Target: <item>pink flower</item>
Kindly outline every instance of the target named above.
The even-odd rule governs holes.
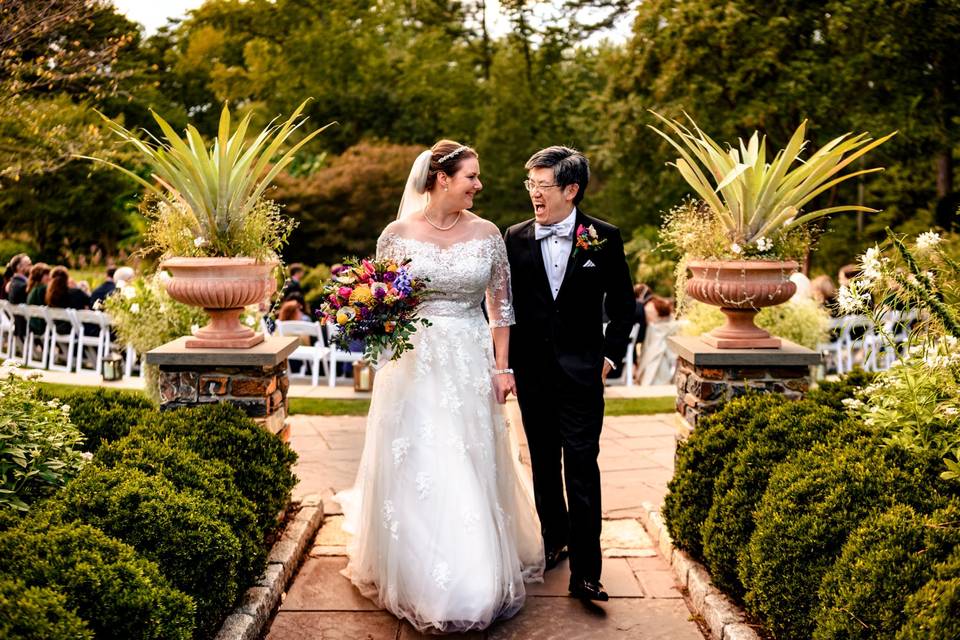
[[[353,290],[352,288],[348,287],[340,287],[338,290],[338,295],[344,298],[349,298]]]
[[[582,235],[586,232],[586,228],[582,224],[578,226],[576,233],[578,236]]]
[[[376,272],[375,266],[367,259],[363,259],[361,262],[364,268],[368,274],[375,274]]]

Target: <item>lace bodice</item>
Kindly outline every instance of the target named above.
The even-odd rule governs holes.
[[[511,295],[510,272],[504,241],[498,233],[455,242],[446,248],[432,242],[401,236],[386,229],[377,241],[377,257],[398,260],[411,259],[410,271],[415,276],[429,278],[428,288],[432,293],[421,306],[420,316],[466,317],[480,313],[480,303],[486,295],[486,306],[491,327],[505,327],[515,323]]]

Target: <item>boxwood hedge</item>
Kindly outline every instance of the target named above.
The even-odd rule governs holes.
[[[80,617],[68,608],[65,596],[52,589],[26,585],[23,581],[4,576],[0,578],[0,638],[7,640],[93,640],[94,634]]]

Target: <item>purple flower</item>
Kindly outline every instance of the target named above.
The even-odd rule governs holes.
[[[401,268],[396,273],[396,277],[394,284],[395,289],[400,293],[404,295],[409,295],[412,290],[411,286],[412,280],[406,269]]]
[[[388,271],[383,274],[383,281],[389,284],[394,282],[396,278],[396,272]]]

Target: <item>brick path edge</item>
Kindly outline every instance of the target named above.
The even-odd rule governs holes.
[[[266,569],[256,584],[245,591],[239,604],[225,620],[214,640],[256,640],[262,636],[266,625],[279,605],[283,593],[300,566],[324,518],[323,502],[318,496],[307,496],[300,502],[301,508],[287,525],[282,536],[273,546],[268,556]]]
[[[721,591],[714,586],[706,568],[683,551],[675,548],[659,509],[649,502],[641,502],[641,522],[665,559],[669,559],[669,563],[678,583],[687,589],[689,596],[688,601],[697,615],[701,616],[713,640],[760,640],[760,637],[748,623],[744,611],[734,603]]]

